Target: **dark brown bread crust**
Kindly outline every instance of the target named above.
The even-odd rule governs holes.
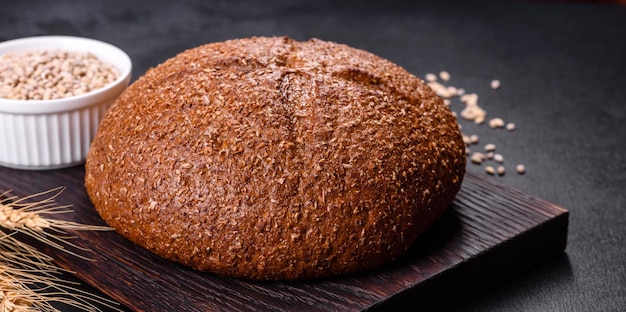
[[[314,278],[369,269],[402,255],[412,243],[448,206],[459,189],[465,170],[465,150],[455,117],[429,87],[400,67],[369,53],[343,45],[314,39],[302,43],[281,37],[243,39],[210,44],[186,51],[147,72],[127,89],[108,112],[99,129],[86,162],[86,185],[89,196],[103,219],[125,237],[158,255],[200,270],[250,279],[293,279]]]

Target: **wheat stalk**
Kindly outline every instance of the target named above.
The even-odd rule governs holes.
[[[63,269],[55,265],[52,258],[16,238],[16,233],[23,233],[49,245],[84,259],[89,259],[66,248],[68,246],[82,250],[86,250],[67,241],[73,237],[68,235],[64,230],[110,230],[109,227],[88,225],[52,218],[56,214],[73,212],[68,206],[58,205],[54,201],[65,188],[56,188],[51,190],[20,198],[13,196],[8,192],[0,194],[0,312],[19,311],[59,311],[51,303],[56,302],[79,308],[86,311],[99,311],[95,304],[101,305],[116,309],[114,302],[86,292],[76,288],[76,284],[62,279],[60,275],[69,271]]]
[[[46,284],[50,284],[47,274],[37,275],[30,273],[26,270],[22,270],[17,268],[0,263],[0,311],[4,312],[15,311],[54,311],[54,307],[50,304],[51,300],[46,300],[45,296],[30,288],[29,285],[38,282]]]
[[[32,266],[22,263],[8,263],[0,260],[0,311],[59,311],[51,304],[55,302],[79,308],[86,311],[100,311],[93,303],[98,303],[113,308],[113,302],[85,292],[76,288],[76,284],[62,279],[59,275],[65,271],[51,263],[42,262],[38,259],[26,259]]]

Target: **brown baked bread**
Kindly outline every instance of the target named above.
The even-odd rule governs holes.
[[[419,235],[441,215],[459,190],[465,171],[465,149],[456,119],[451,112],[425,83],[397,65],[367,52],[340,44],[313,39],[302,43],[284,37],[242,39],[204,45],[184,52],[149,70],[126,90],[107,113],[97,133],[86,161],[86,188],[95,207],[105,221],[128,239],[160,256],[200,270],[249,279],[309,279],[369,269],[401,256]]]

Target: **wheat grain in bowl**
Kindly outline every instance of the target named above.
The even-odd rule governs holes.
[[[10,52],[0,56],[0,98],[20,100],[46,100],[70,97],[90,92],[102,88],[116,80],[119,76],[119,71],[108,63],[102,61],[91,52],[80,52],[55,49],[51,50],[36,50],[17,53]]]
[[[130,57],[121,49],[105,42],[87,38],[64,36],[43,36],[11,40],[0,43],[0,125],[0,142],[4,142],[0,153],[0,165],[19,169],[40,170],[68,167],[83,163],[101,119],[110,106],[130,82],[132,65]]]

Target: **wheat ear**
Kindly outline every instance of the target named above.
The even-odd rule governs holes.
[[[16,196],[10,196],[10,192],[6,192],[0,195],[0,228],[10,231],[20,232],[32,237],[50,246],[67,252],[88,261],[89,259],[66,248],[70,247],[81,250],[87,250],[74,244],[69,241],[73,237],[66,234],[65,230],[79,230],[102,231],[113,230],[109,227],[103,226],[86,225],[70,221],[51,218],[54,215],[73,212],[68,205],[56,205],[55,200],[65,188],[59,187],[57,188],[20,198]]]
[[[61,279],[61,273],[70,272],[55,265],[52,258],[16,238],[18,233],[26,234],[54,247],[88,260],[86,257],[79,255],[63,247],[70,246],[85,250],[66,241],[71,238],[64,230],[110,230],[109,227],[85,225],[74,222],[50,218],[55,214],[72,212],[69,207],[56,205],[54,201],[65,188],[56,188],[51,190],[21,198],[11,196],[10,192],[0,193],[0,312],[19,311],[33,311],[56,312],[60,311],[50,303],[56,302],[75,307],[87,311],[100,311],[94,304],[98,304],[114,309],[118,309],[115,302],[81,290],[75,287],[78,284]]]

